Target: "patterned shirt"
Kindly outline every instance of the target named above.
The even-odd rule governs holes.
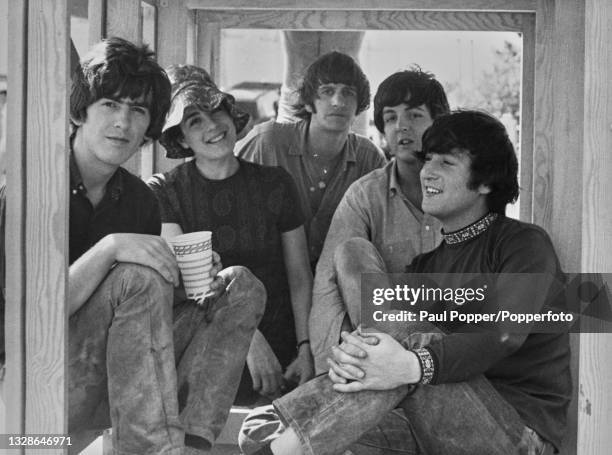
[[[148,182],[160,202],[162,223],[177,223],[185,233],[203,230],[212,231],[213,250],[220,254],[223,266],[241,265],[249,268],[264,285],[268,296],[265,312],[259,328],[273,348],[283,346],[295,351],[295,333],[291,303],[282,247],[282,234],[302,226],[304,219],[297,197],[295,185],[288,173],[281,168],[264,166],[239,160],[239,169],[235,174],[223,180],[210,180],[201,175],[193,161],[185,163],[164,174],[156,174]]]

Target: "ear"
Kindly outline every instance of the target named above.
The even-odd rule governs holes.
[[[71,122],[78,127],[82,126],[85,122],[86,119],[85,118],[81,119],[77,119],[77,118],[71,115],[70,118]]]
[[[315,111],[313,107],[309,104],[305,104],[305,110],[311,114],[315,113]]]
[[[492,190],[488,184],[480,184],[478,188],[478,190],[479,194],[484,195],[490,194]]]

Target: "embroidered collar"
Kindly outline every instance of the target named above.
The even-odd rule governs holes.
[[[457,231],[446,233],[442,230],[444,241],[448,244],[458,244],[474,238],[482,233],[497,219],[498,215],[497,213],[490,213],[472,224],[465,227]]]

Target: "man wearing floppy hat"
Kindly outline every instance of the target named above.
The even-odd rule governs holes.
[[[263,312],[264,290],[258,280],[244,268],[229,268],[221,271],[217,260],[211,275],[218,274],[212,286],[215,295],[201,305],[175,297],[173,288],[179,284],[179,273],[173,253],[160,235],[161,226],[157,201],[144,182],[120,167],[146,142],[158,138],[170,103],[170,82],[147,46],[138,46],[119,38],[109,38],[96,45],[81,61],[73,76],[70,109],[73,130],[70,140],[70,256],[68,304],[69,318],[68,341],[68,428],[77,449],[79,436],[90,435],[89,429],[113,428],[113,449],[115,453],[148,454],[189,454],[206,453],[223,426],[231,404],[239,376],[252,334]],[[234,351],[225,356],[229,344]],[[83,447],[90,441],[79,440]]]
[[[232,96],[219,90],[205,70],[191,65],[174,65],[167,69],[172,85],[172,100],[170,112],[160,138],[170,158],[195,157],[192,161],[181,164],[171,171],[153,176],[149,182],[160,203],[163,237],[170,237],[183,233],[204,230],[212,231],[213,249],[220,254],[225,265],[239,265],[247,267],[264,284],[267,295],[265,312],[251,343],[237,399],[240,405],[278,396],[288,383],[302,383],[312,377],[313,365],[308,343],[307,324],[311,297],[312,277],[309,265],[303,224],[304,219],[291,175],[281,168],[250,163],[234,156],[233,151],[237,135],[246,125],[249,116],[236,107]]]

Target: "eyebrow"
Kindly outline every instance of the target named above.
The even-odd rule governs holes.
[[[351,85],[345,84],[341,82],[329,82],[327,83],[322,83],[317,87],[319,88],[334,87],[338,85],[342,85],[343,87],[341,88],[347,88],[352,90],[356,90],[356,87],[355,87]]]
[[[151,107],[144,100],[142,101],[135,101],[130,98],[124,97],[125,98],[105,97],[106,98],[114,101],[117,102],[125,104],[131,107],[134,106],[141,107],[149,109]]]
[[[185,116],[183,120],[183,121],[187,121],[194,117],[195,116],[199,115],[200,111],[198,110],[193,110]]]

